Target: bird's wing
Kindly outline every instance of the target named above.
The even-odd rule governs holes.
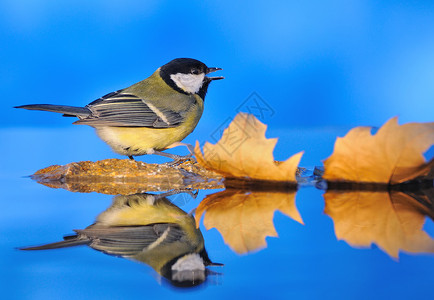
[[[183,121],[184,117],[179,113],[171,110],[158,108],[147,100],[128,93],[124,93],[120,90],[106,95],[101,98],[94,101],[86,106],[92,113],[91,115],[74,122],[74,124],[82,124],[94,126],[108,126],[131,127],[169,128],[178,126]]]
[[[75,230],[79,235],[83,235],[91,240],[88,246],[105,253],[118,256],[131,256],[135,255],[149,247],[155,247],[181,240],[184,235],[184,233],[178,225],[167,223],[155,224],[144,226],[132,226],[93,228],[92,227],[81,230]]]

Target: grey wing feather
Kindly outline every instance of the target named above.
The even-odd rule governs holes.
[[[14,108],[20,108],[30,110],[35,110],[62,113],[66,116],[88,117],[91,113],[91,112],[88,108],[84,107],[78,107],[62,105],[40,104],[33,104],[31,105],[27,105],[17,106]]]
[[[89,244],[91,241],[90,239],[84,236],[80,236],[76,235],[75,236],[71,236],[63,238],[66,240],[62,241],[48,244],[38,246],[26,247],[18,248],[21,250],[44,250],[55,249],[64,248]]]
[[[145,249],[154,243],[160,245],[171,243],[178,241],[185,235],[182,230],[177,224],[152,224],[154,225],[142,226],[110,227],[102,228],[89,228],[82,230],[77,230],[78,235],[84,235],[92,241],[89,245],[90,247],[108,254],[119,256],[131,256],[143,251]]]
[[[165,109],[159,109],[151,104],[147,104],[145,100],[131,94],[122,93],[123,90],[111,93],[93,102],[86,106],[92,113],[90,116],[74,122],[74,124],[84,124],[94,126],[109,126],[132,127],[142,127],[161,128],[176,127],[184,120],[183,116],[179,113]]]

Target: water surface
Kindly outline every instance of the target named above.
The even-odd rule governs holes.
[[[279,297],[352,299],[421,298],[431,294],[432,288],[431,271],[434,267],[434,258],[432,254],[417,254],[399,253],[399,259],[390,255],[392,251],[383,244],[361,249],[351,246],[348,241],[337,240],[335,229],[336,220],[324,213],[325,208],[324,191],[311,187],[303,187],[293,194],[296,208],[302,221],[291,218],[280,211],[275,211],[273,221],[278,237],[266,237],[266,246],[247,253],[239,254],[223,240],[221,233],[216,228],[207,230],[202,221],[200,225],[208,254],[213,261],[223,263],[224,267],[209,267],[216,274],[208,276],[206,282],[195,288],[187,289],[175,288],[149,266],[129,260],[104,254],[86,246],[44,251],[19,251],[17,247],[38,245],[62,240],[63,236],[73,234],[73,229],[82,229],[94,223],[96,217],[112,205],[113,196],[94,193],[74,193],[60,189],[52,189],[37,183],[25,176],[50,165],[83,160],[96,160],[118,157],[94,136],[91,129],[82,127],[53,129],[1,129],[0,137],[6,147],[1,148],[1,176],[3,192],[1,219],[2,237],[0,249],[3,258],[0,262],[2,289],[5,299],[89,299],[94,298],[115,299],[158,298],[167,296],[186,297],[206,297],[210,299],[239,296],[256,298],[260,296],[271,298]],[[275,152],[276,159],[283,159],[301,150],[307,150],[300,165],[310,167],[317,165],[331,153],[335,136],[345,133],[346,129],[281,129],[270,132],[269,136],[279,136],[280,140]],[[196,200],[185,194],[168,197],[186,213],[198,206],[206,196],[222,190],[200,191]],[[426,218],[424,228],[429,235],[434,236],[434,226],[431,218]],[[207,139],[207,134],[199,130],[194,138]],[[255,199],[256,213],[261,211],[260,201],[268,201]],[[377,215],[374,222],[386,221],[391,215],[382,218]],[[391,242],[395,232],[385,232]],[[268,195],[269,200],[282,199]],[[373,199],[371,194],[364,203]],[[382,203],[390,203],[388,197]]]

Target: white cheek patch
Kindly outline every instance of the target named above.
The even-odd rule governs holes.
[[[172,74],[170,77],[175,83],[179,88],[186,92],[194,94],[198,92],[202,86],[205,76],[205,74],[188,74],[179,73],[175,74]]]

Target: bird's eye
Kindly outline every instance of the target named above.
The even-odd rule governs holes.
[[[191,72],[191,74],[198,75],[200,73],[198,69],[192,69]]]

